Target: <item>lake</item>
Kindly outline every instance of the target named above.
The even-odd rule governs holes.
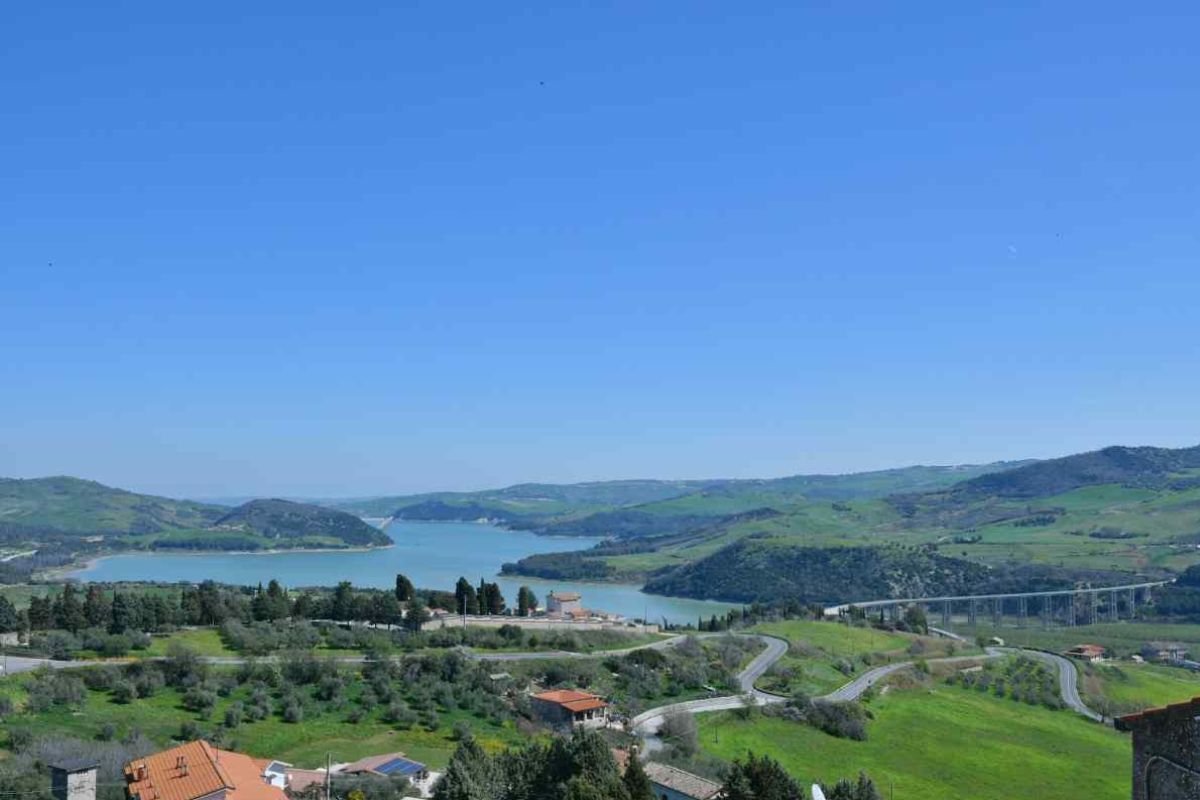
[[[417,587],[451,591],[460,575],[477,585],[481,577],[499,582],[508,605],[515,606],[518,587],[527,584],[537,593],[544,606],[546,593],[553,589],[581,592],[585,607],[655,621],[665,619],[674,623],[695,622],[698,616],[720,615],[733,606],[729,604],[645,594],[635,585],[543,580],[517,577],[497,577],[501,565],[533,553],[587,549],[600,540],[589,538],[547,538],[529,532],[473,523],[395,521],[384,529],[396,544],[390,548],[359,552],[294,552],[259,554],[204,553],[188,554],[138,553],[105,557],[86,568],[71,573],[70,577],[85,581],[200,581],[209,579],[228,584],[254,585],[276,579],[288,587],[331,586],[344,579],[360,587],[393,588],[396,573],[406,574]]]

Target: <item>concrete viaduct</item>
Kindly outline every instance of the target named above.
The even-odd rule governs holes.
[[[975,626],[982,615],[998,628],[1005,616],[1016,617],[1019,625],[1027,625],[1032,616],[1046,628],[1059,624],[1068,626],[1118,620],[1123,617],[1133,617],[1139,604],[1150,603],[1152,590],[1170,581],[1158,581],[1107,587],[1092,587],[1053,591],[877,600],[831,606],[824,609],[825,616],[847,616],[853,608],[867,613],[877,612],[883,617],[898,620],[904,607],[915,605],[922,607],[931,623],[940,617],[942,626],[949,625],[955,615],[965,618],[968,625]]]

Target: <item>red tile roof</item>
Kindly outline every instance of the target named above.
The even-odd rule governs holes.
[[[573,690],[552,690],[533,695],[533,698],[559,705],[573,712],[579,712],[606,707],[608,704],[598,696],[590,693]]]
[[[263,770],[254,759],[244,754],[215,749],[206,741],[194,741],[127,763],[124,769],[128,795],[137,800],[197,800],[222,793],[227,800],[287,800],[282,790],[267,783],[263,776]]]

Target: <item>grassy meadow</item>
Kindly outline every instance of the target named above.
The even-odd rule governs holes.
[[[728,761],[752,752],[777,758],[804,786],[817,781],[832,782],[865,769],[887,797],[894,787],[894,797],[927,800],[1011,800],[1015,797],[1046,798],[1088,797],[1097,800],[1122,800],[1130,794],[1130,744],[1127,736],[1088,721],[1070,711],[1053,711],[956,687],[940,685],[933,689],[891,690],[872,701],[868,740],[860,742],[832,737],[808,726],[756,714],[746,721],[733,712],[698,716],[700,745],[705,751]]]

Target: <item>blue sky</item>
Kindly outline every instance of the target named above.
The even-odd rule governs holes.
[[[0,475],[75,474],[141,490],[197,496],[231,494],[339,495],[624,477],[761,476],[1058,455],[1113,443],[1179,445],[1199,442],[1200,68],[1195,4],[1013,4],[982,10],[958,4],[560,3],[522,10],[495,3],[83,4],[42,3],[7,10],[0,54]]]

